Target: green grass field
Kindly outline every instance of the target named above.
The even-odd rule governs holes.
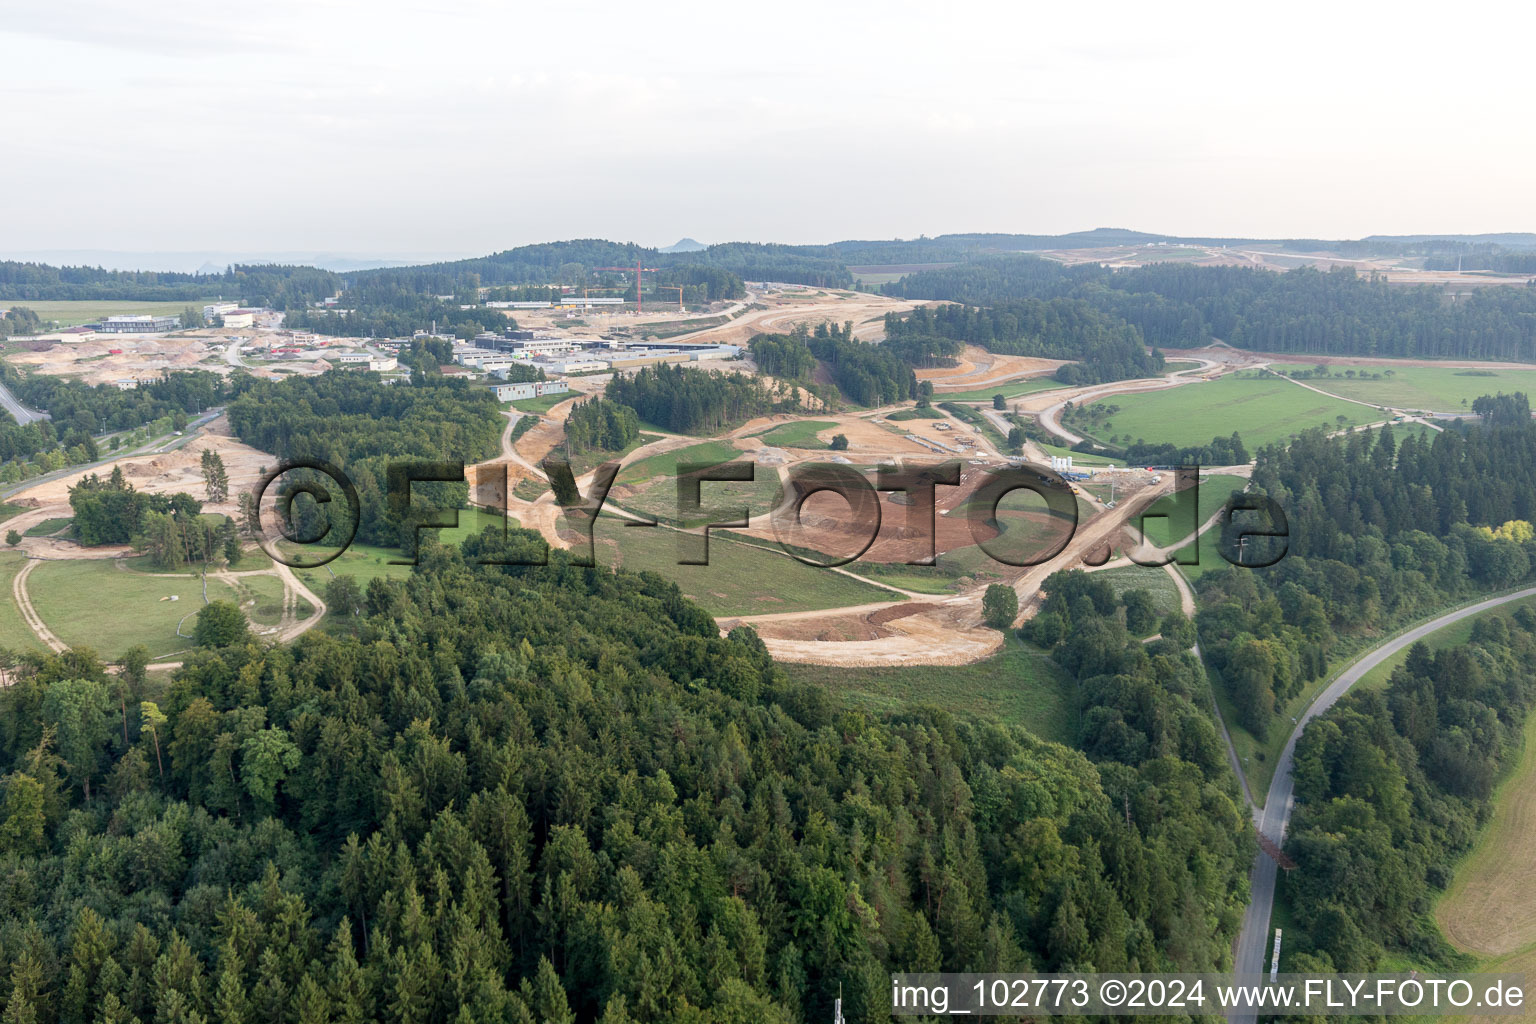
[[[1349,378],[1341,368],[1336,368],[1326,377],[1313,377],[1304,383],[1335,395],[1402,409],[1448,413],[1468,412],[1471,404],[1478,396],[1519,391],[1536,395],[1536,369],[1471,370],[1448,367],[1371,367],[1358,368],[1357,373],[1383,374],[1380,379]],[[1287,364],[1287,368],[1311,368],[1306,364]]]
[[[919,408],[915,407],[897,411],[886,416],[886,420],[894,422],[902,422],[916,420],[923,420],[944,419],[943,414],[930,406],[926,408]]]
[[[743,452],[726,441],[709,441],[645,458],[624,466],[615,480],[615,484],[635,484],[656,476],[676,478],[678,463],[717,464],[747,457]]]
[[[0,552],[0,586],[3,590],[3,599],[0,603],[0,646],[17,651],[40,651],[45,649],[24,620],[12,595],[12,582],[16,574],[29,561],[17,551]]]
[[[601,564],[636,570],[650,570],[676,582],[685,594],[712,614],[726,616],[802,611],[901,599],[899,595],[826,569],[809,566],[768,548],[733,541],[711,534],[708,566],[678,565],[678,532],[662,528],[628,528],[614,516],[601,517],[594,531],[597,561]]]
[[[1074,467],[1083,466],[1126,466],[1125,460],[1099,454],[1087,454],[1075,451],[1071,448],[1034,441],[1035,445],[1048,455],[1074,458]]]
[[[53,301],[0,298],[0,308],[19,306],[30,308],[47,324],[53,320],[59,328],[98,321],[106,317],[117,315],[180,315],[189,305],[201,312],[203,305],[217,300],[213,298],[171,302],[119,301],[84,300],[78,301],[61,300]]]
[[[277,626],[282,616],[283,581],[275,575],[256,576],[237,576],[234,588],[236,599],[242,609],[260,627]]]
[[[1179,592],[1176,584],[1166,571],[1161,568],[1138,566],[1125,566],[1100,571],[1093,574],[1094,578],[1108,582],[1119,596],[1132,589],[1143,589],[1150,592],[1161,615],[1181,608]]]
[[[916,705],[933,705],[949,711],[968,713],[1023,727],[1042,739],[1068,743],[1075,741],[1076,721],[1070,681],[1045,653],[1009,635],[1002,651],[990,658],[965,666],[931,666],[894,669],[843,668],[785,663],[781,666],[794,679],[823,686],[829,693],[852,706],[876,714],[897,712]]]
[[[73,522],[72,516],[45,519],[24,531],[23,535],[27,537],[41,537],[48,536],[66,528]]]
[[[1165,546],[1188,535],[1187,522],[1172,515],[1178,507],[1176,496],[1170,495],[1159,499],[1146,509],[1145,515],[1159,517],[1145,519],[1146,536],[1151,543],[1159,547]],[[1218,512],[1227,501],[1233,489],[1243,490],[1248,482],[1244,477],[1216,475],[1201,479],[1199,483],[1197,509],[1194,521],[1197,528]],[[1182,536],[1174,536],[1175,531]]]
[[[1059,389],[1066,386],[1049,375],[1010,381],[986,387],[954,392],[940,392],[933,396],[933,401],[989,401],[997,394],[1003,394],[1007,400],[1038,392]]]
[[[196,613],[204,606],[202,580],[196,575],[156,576],[120,570],[110,559],[43,562],[27,580],[31,600],[42,621],[66,644],[89,647],[108,660],[116,659],[134,644],[144,644],[155,661],[191,646],[191,640],[176,636],[176,625],[184,619],[183,633],[191,634]],[[225,584],[210,578],[207,591],[210,600],[235,600],[236,595]]]
[[[311,569],[294,569],[295,574],[315,593],[323,598],[325,585],[336,575],[352,575],[361,587],[365,587],[373,578],[397,579],[409,577],[413,566],[390,564],[391,560],[404,557],[399,550],[355,543],[327,565]],[[306,551],[306,555],[313,556],[313,551]],[[461,515],[461,525],[465,517]]]
[[[1239,433],[1250,452],[1265,444],[1285,440],[1304,429],[1321,425],[1337,430],[1340,415],[1347,425],[1373,422],[1382,418],[1375,409],[1318,394],[1278,378],[1225,377],[1155,392],[1110,395],[1101,402],[1120,406],[1109,418],[1111,425],[1092,428],[1102,438],[1110,435],[1185,446],[1205,445],[1215,437]],[[1080,419],[1070,428],[1081,434]]]
[[[828,443],[817,438],[816,433],[837,427],[836,422],[810,420],[786,423],[751,436],[766,446],[815,450],[827,450]]]
[[[757,466],[753,481],[700,481],[700,504],[706,508],[745,508],[750,516],[757,516],[775,509],[782,497],[782,490],[773,467]],[[678,489],[675,477],[664,477],[643,485],[639,493],[610,500],[629,511],[644,514],[673,525],[682,524],[678,511]]]

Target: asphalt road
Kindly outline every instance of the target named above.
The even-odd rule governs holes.
[[[1293,756],[1296,743],[1308,723],[1335,703],[1367,673],[1403,649],[1450,624],[1515,600],[1536,595],[1536,588],[1529,588],[1452,611],[1391,639],[1356,661],[1340,674],[1304,712],[1292,732],[1278,762],[1263,809],[1254,811],[1255,826],[1277,843],[1282,843],[1291,815],[1293,799]],[[1269,969],[1264,957],[1268,950],[1277,865],[1265,852],[1258,853],[1251,875],[1251,898],[1237,942],[1234,970],[1237,974],[1260,974]],[[1229,1016],[1234,1024],[1256,1020],[1255,1014]]]
[[[19,424],[24,426],[30,423],[48,418],[47,414],[35,411],[23,405],[4,385],[0,383],[0,404]]]
[[[183,446],[193,439],[196,431],[223,413],[223,407],[215,407],[191,419],[180,437],[173,434],[155,438],[134,449],[117,451],[94,462],[70,466],[19,482],[0,489],[0,501],[37,485],[77,473],[88,472],[129,457],[151,454],[160,454]]]

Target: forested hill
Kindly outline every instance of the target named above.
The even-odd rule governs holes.
[[[633,267],[639,262],[667,273],[687,267],[724,271],[746,280],[768,280],[825,287],[849,287],[854,282],[845,265],[830,247],[737,242],[712,245],[701,250],[667,253],[654,248],[599,239],[582,239],[522,246],[484,257],[413,267],[361,271],[350,278],[355,282],[415,282],[418,289],[448,292],[469,279],[482,286],[564,283],[581,284],[586,273],[598,267]]]
[[[43,264],[0,260],[0,297],[8,300],[148,300],[201,302],[218,297],[251,305],[277,308],[300,307],[337,293],[342,279],[332,272],[304,266],[234,265],[222,274],[199,274],[139,271],[112,271],[89,267],[55,267]]]
[[[1259,269],[1162,263],[1117,272],[1095,265],[1068,267],[1027,255],[997,257],[909,275],[885,288],[891,294],[988,306],[1033,299],[1078,298],[1136,325],[1148,344],[1163,348],[1198,347],[1216,337],[1236,347],[1279,352],[1536,361],[1536,287],[1516,285],[1484,288],[1453,303],[1435,288],[1392,285],[1341,268],[1325,272],[1303,267],[1283,274]]]
[[[403,583],[372,582],[355,637],[310,633],[289,649],[240,642],[192,656],[157,707],[139,710],[143,684],[136,673],[108,677],[88,654],[30,657],[0,696],[0,815],[6,900],[0,901],[0,993],[13,1020],[284,1020],[796,1022],[827,1019],[840,988],[851,1021],[887,1017],[890,970],[1208,970],[1227,961],[1252,846],[1227,782],[1160,751],[1135,766],[1089,759],[1015,729],[919,707],[881,721],[834,707],[820,689],[788,683],[750,630],[721,638],[713,621],[658,577],[572,567],[558,551],[546,568],[473,565],[512,554],[496,530],[452,550],[427,544],[417,573]],[[543,542],[519,530],[509,542],[525,554]]]

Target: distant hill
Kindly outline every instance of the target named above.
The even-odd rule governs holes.
[[[1369,242],[1373,241],[1408,244],[1420,243],[1432,241],[1445,241],[1471,244],[1494,245],[1516,248],[1536,248],[1536,233],[1524,232],[1507,233],[1459,234],[1381,235],[1368,236],[1365,241]]]
[[[672,253],[693,252],[705,250],[707,246],[690,237],[684,237],[674,244],[670,246],[659,249],[660,253]]]

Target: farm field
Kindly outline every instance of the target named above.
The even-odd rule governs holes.
[[[180,315],[189,305],[201,312],[205,304],[216,301],[213,297],[204,299],[165,302],[148,301],[84,300],[80,301],[60,300],[55,301],[0,298],[0,308],[19,306],[30,308],[46,323],[55,320],[60,328],[98,321],[105,317],[117,315]]]
[[[1070,681],[1045,653],[1009,634],[1000,653],[970,665],[894,669],[844,668],[788,663],[782,667],[793,679],[822,686],[833,696],[872,714],[895,712],[927,704],[1024,727],[1042,739],[1071,744],[1075,740],[1076,722]]]
[[[27,579],[28,591],[35,609],[45,625],[66,644],[93,648],[103,659],[114,660],[135,644],[146,645],[154,661],[192,646],[190,639],[176,635],[177,624],[187,619],[182,632],[190,634],[194,616],[204,606],[202,579],[196,575],[157,576],[119,569],[110,558],[86,560],[42,562]],[[234,601],[237,597],[228,586],[210,576],[207,587],[208,599]]]
[[[900,599],[900,595],[830,570],[806,565],[775,550],[725,539],[716,533],[710,538],[708,566],[678,565],[678,532],[663,528],[629,528],[614,517],[601,517],[593,533],[598,564],[656,573],[677,583],[685,595],[716,617],[805,611]]]
[[[1463,950],[1487,956],[1502,956],[1523,950],[1536,954],[1536,886],[1531,885],[1531,851],[1536,848],[1536,716],[1530,717],[1525,728],[1523,756],[1497,792],[1493,816],[1471,852],[1457,867],[1452,883],[1436,907],[1436,918],[1446,938]]]
[[[1382,418],[1375,409],[1312,392],[1280,379],[1229,376],[1160,391],[1111,395],[1101,401],[1120,407],[1111,417],[1112,427],[1103,433],[1182,446],[1203,445],[1237,431],[1250,452],[1270,442],[1283,441],[1307,428],[1323,425],[1336,430],[1341,416],[1345,425],[1374,422]]]
[[[1494,370],[1404,366],[1399,368],[1364,367],[1360,371],[1383,375],[1380,379],[1366,379],[1359,376],[1349,377],[1337,366],[1327,377],[1313,377],[1304,383],[1342,397],[1403,409],[1448,413],[1456,413],[1467,409],[1478,396],[1515,391],[1536,394],[1536,370],[1502,369]],[[1286,364],[1285,368],[1311,368],[1302,364]]]

